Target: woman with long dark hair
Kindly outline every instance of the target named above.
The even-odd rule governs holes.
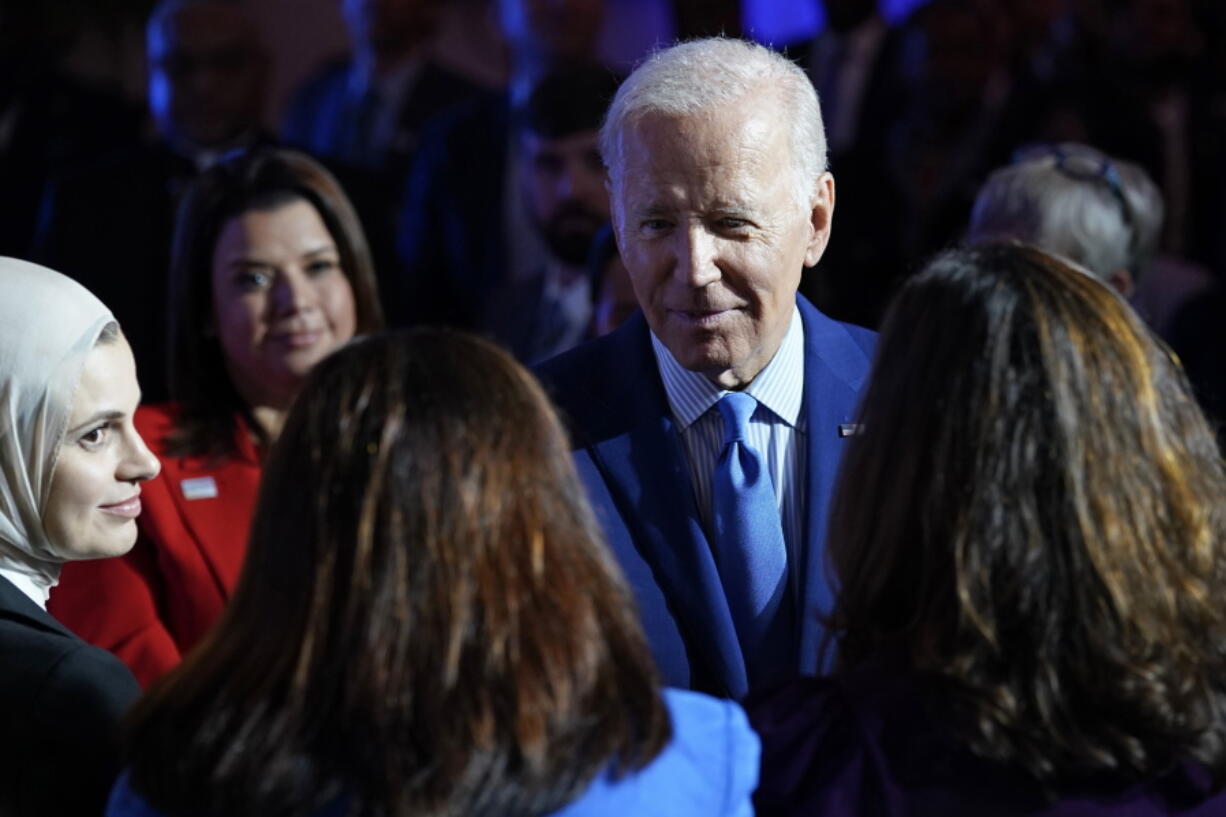
[[[314,364],[356,335],[380,328],[382,320],[370,255],[359,220],[340,186],[319,164],[304,155],[284,150],[259,149],[231,156],[200,175],[187,192],[178,216],[171,268],[171,403],[141,407],[136,424],[162,462],[162,475],[148,486],[139,542],[125,559],[73,567],[50,609],[88,641],[118,654],[145,686],[174,666],[214,623],[233,590],[241,569],[265,451],[278,432],[287,409]]]
[[[839,672],[829,679],[802,681],[751,704],[751,720],[764,738],[763,782],[756,799],[761,814],[997,815],[1226,814],[1226,601],[1226,477],[1212,436],[1177,362],[1119,297],[1090,275],[1028,246],[1001,244],[947,252],[904,286],[885,321],[858,434],[844,461],[832,516],[829,554],[841,587],[830,624]]]
[[[509,817],[553,814],[748,815],[757,771],[757,742],[737,705],[686,692],[661,692],[630,593],[601,540],[557,419],[535,380],[506,354],[485,341],[444,331],[362,338],[319,365],[294,406],[266,466],[246,567],[226,613],[205,642],[142,699],[130,721],[130,773],[112,797],[110,815],[460,815]]]

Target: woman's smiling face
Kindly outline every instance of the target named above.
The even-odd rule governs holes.
[[[141,509],[139,483],[155,477],[161,468],[157,458],[149,451],[133,425],[133,416],[141,399],[133,356],[127,341],[121,336],[97,344],[87,356],[55,465],[47,501],[42,514],[44,529],[56,553],[67,560],[99,558],[121,555],[131,548],[137,537],[136,519]]]
[[[314,206],[302,198],[269,208],[249,210],[228,221],[221,230],[214,250],[212,280],[214,324],[232,382],[250,406],[286,407],[314,364],[354,336],[356,319],[353,290],[342,266],[337,245]]]

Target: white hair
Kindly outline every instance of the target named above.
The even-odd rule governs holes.
[[[815,200],[818,178],[826,169],[827,157],[826,140],[817,96],[805,72],[784,56],[761,45],[738,39],[716,37],[689,41],[655,52],[636,68],[621,85],[609,109],[600,134],[601,153],[615,185],[619,180],[622,163],[621,136],[626,128],[648,114],[688,116],[741,105],[752,95],[768,89],[774,92],[780,118],[787,122],[793,173],[793,190],[796,201],[810,206]]]
[[[1084,145],[1061,145],[1066,153],[1097,158],[1112,165],[1119,178],[1119,198],[1107,181],[1072,176],[1060,169],[1056,154],[1040,154],[995,171],[980,190],[972,210],[968,238],[972,241],[1006,238],[1022,240],[1076,262],[1104,280],[1123,268],[1131,272],[1134,282],[1140,278],[1156,246],[1162,219],[1162,199],[1155,185],[1139,166],[1110,158]]]

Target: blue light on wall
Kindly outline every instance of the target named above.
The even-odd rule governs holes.
[[[815,36],[825,24],[823,7],[820,0],[742,0],[742,19],[746,35],[762,43],[779,45],[801,41]],[[917,7],[924,4],[928,0],[879,0],[885,18],[891,22],[899,21]]]

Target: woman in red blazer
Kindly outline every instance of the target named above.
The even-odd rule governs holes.
[[[143,407],[136,415],[136,425],[162,463],[161,475],[146,486],[138,543],[124,559],[80,563],[65,571],[49,605],[54,615],[85,639],[118,655],[145,686],[168,670],[210,629],[234,589],[245,554],[248,528],[255,502],[263,452],[277,435],[285,412],[308,372],[320,360],[354,336],[381,328],[382,318],[369,250],[356,214],[336,181],[311,158],[288,151],[261,149],[234,156],[201,175],[188,192],[178,217],[171,267],[170,310],[172,404]]]

